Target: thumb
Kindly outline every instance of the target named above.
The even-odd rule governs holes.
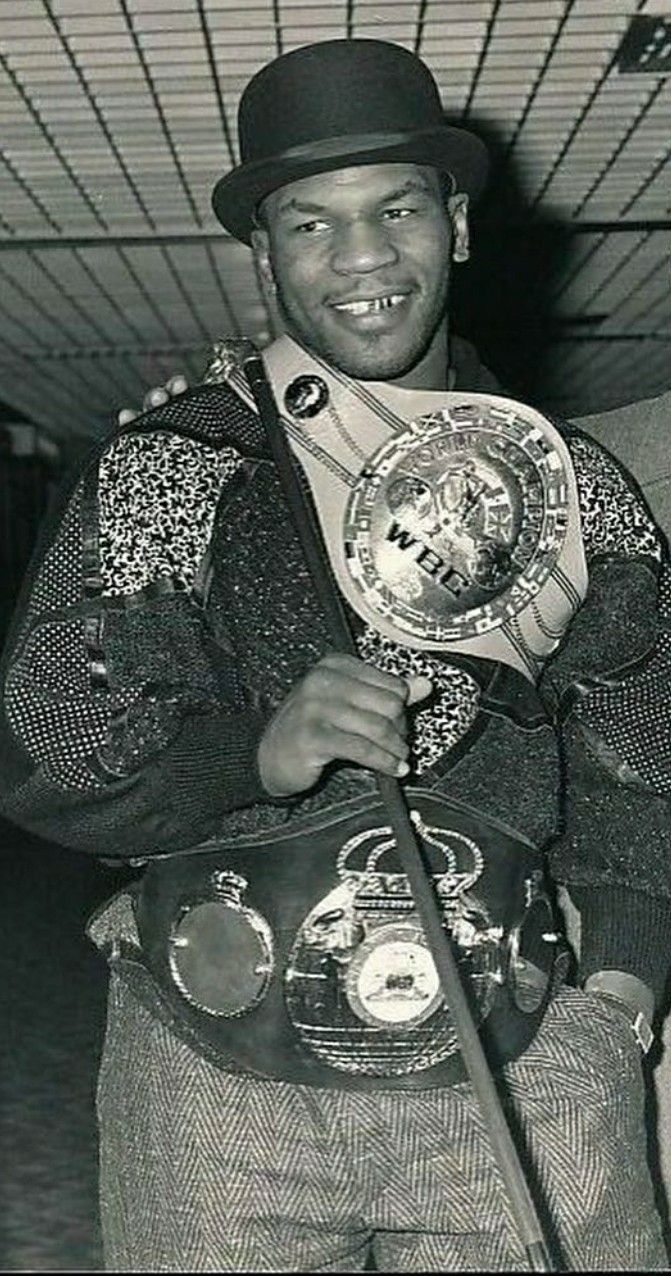
[[[411,705],[426,698],[433,690],[433,684],[430,678],[423,675],[413,675],[405,679],[408,689],[407,706]]]

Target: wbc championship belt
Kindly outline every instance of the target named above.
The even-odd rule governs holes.
[[[378,633],[408,648],[475,655],[509,664],[535,683],[545,660],[557,646],[586,593],[587,571],[581,535],[577,488],[570,455],[558,430],[536,409],[501,396],[471,392],[409,391],[390,384],[357,383],[301,349],[291,338],[281,337],[263,355],[292,447],[308,478],[333,572],[340,589],[354,611]],[[252,403],[242,375],[231,377],[236,390]]]

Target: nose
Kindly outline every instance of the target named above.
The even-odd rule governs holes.
[[[376,221],[358,219],[340,228],[333,250],[331,264],[334,271],[344,275],[369,273],[397,262],[398,254],[384,225]]]

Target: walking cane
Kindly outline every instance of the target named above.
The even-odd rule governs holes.
[[[401,865],[408,879],[414,901],[454,1025],[466,1070],[473,1087],[532,1272],[555,1272],[537,1214],[468,1003],[428,872],[425,868],[400,784],[394,778],[376,773],[377,787],[394,837]],[[251,342],[244,342],[250,353],[241,352],[241,362],[254,398],[312,580],[323,609],[334,648],[343,654],[358,655],[342,600],[333,581],[320,532],[302,486],[280,419],[261,356]]]

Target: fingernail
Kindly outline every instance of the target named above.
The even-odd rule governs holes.
[[[131,409],[123,409],[119,411],[117,419],[120,426],[123,426],[131,421],[135,419],[136,415],[135,411]]]
[[[407,762],[401,762],[398,766],[396,772],[397,776],[401,777],[405,776],[410,772],[410,768]]]

